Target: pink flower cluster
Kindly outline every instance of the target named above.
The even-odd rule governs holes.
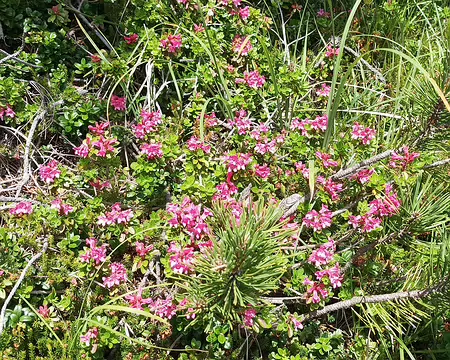
[[[200,239],[204,236],[209,234],[210,230],[205,221],[207,218],[213,216],[212,212],[205,208],[202,213],[201,205],[195,205],[187,196],[182,202],[181,206],[176,204],[168,204],[167,211],[175,217],[169,220],[169,226],[176,228],[181,226],[190,236],[192,241]]]
[[[374,139],[376,135],[376,130],[368,127],[365,127],[356,122],[355,122],[353,126],[352,133],[352,139],[360,139],[361,141],[364,145],[369,145],[370,141]]]
[[[270,175],[270,167],[266,165],[255,165],[255,175],[263,179],[267,179]]]
[[[244,36],[236,35],[233,40],[232,44],[232,48],[233,52],[237,53],[238,55],[247,56],[249,53],[253,48],[249,36]]]
[[[252,138],[258,141],[263,137],[263,134],[267,134],[269,131],[269,130],[268,126],[263,123],[261,123],[255,127],[252,131],[250,135]]]
[[[319,9],[319,11],[317,13],[317,17],[322,18],[329,18],[331,17],[331,13],[326,11],[323,9]]]
[[[44,306],[39,306],[38,313],[44,318],[49,318],[50,316],[50,310],[47,305],[42,305]]]
[[[194,136],[193,136],[187,141],[188,149],[191,151],[195,151],[202,150],[205,154],[209,154],[211,150],[211,146],[206,144],[196,137]]]
[[[308,304],[312,303],[316,304],[321,302],[322,300],[327,298],[329,294],[326,288],[325,284],[318,282],[314,282],[312,281],[308,278],[306,278],[303,284],[307,286],[307,290],[306,294],[307,296],[306,303]]]
[[[140,310],[144,310],[142,306],[143,305],[150,304],[154,301],[153,300],[149,298],[143,299],[142,296],[142,288],[138,288],[138,290],[136,293],[127,295],[124,297],[128,302],[129,303],[131,308],[137,309]]]
[[[217,191],[213,197],[212,200],[222,200],[227,201],[234,200],[232,196],[238,193],[238,188],[231,182],[226,182],[216,186]]]
[[[179,245],[173,242],[169,246],[168,252],[174,254],[170,258],[170,265],[172,270],[176,273],[187,274],[193,271],[194,261],[195,263],[195,257],[194,248],[190,246],[183,248]]]
[[[255,89],[262,88],[264,85],[266,81],[265,77],[261,75],[260,74],[257,70],[255,70],[250,72],[244,71],[244,78],[237,78],[235,81],[236,84],[246,84],[251,88]]]
[[[251,328],[254,324],[254,319],[256,316],[256,310],[254,309],[247,309],[244,313],[244,326]]]
[[[96,328],[89,329],[85,335],[80,336],[80,341],[86,345],[87,346],[88,346],[90,345],[90,341],[93,340],[97,339],[99,334],[98,328],[94,327]]]
[[[137,42],[139,38],[138,34],[134,33],[129,36],[124,36],[124,38],[125,42],[129,45],[131,45]]]
[[[320,246],[320,248],[316,250],[314,250],[308,259],[308,262],[313,265],[317,267],[321,267],[322,265],[326,265],[332,261],[336,247],[334,240],[329,240],[328,242]]]
[[[308,132],[309,130],[320,131],[326,131],[328,124],[328,118],[327,114],[322,116],[318,116],[313,120],[309,119],[301,120],[297,118],[293,120],[291,126],[291,130],[301,130],[302,134],[302,136],[309,136]]]
[[[349,218],[349,223],[355,228],[359,228],[363,232],[370,232],[381,227],[382,219],[384,217],[390,217],[399,212],[401,204],[397,194],[393,190],[392,185],[387,184],[385,188],[385,197],[376,199],[369,203],[369,210],[366,214],[357,216],[351,215]]]
[[[98,191],[102,191],[105,189],[111,189],[112,187],[111,183],[108,180],[103,182],[98,179],[97,180],[89,182],[91,186],[95,188]]]
[[[175,54],[181,49],[182,45],[182,37],[180,34],[176,35],[169,34],[166,38],[160,40],[160,45],[163,50],[169,52],[167,53]]]
[[[325,56],[328,58],[332,59],[337,56],[338,56],[340,52],[340,48],[339,47],[335,48],[333,46],[329,45],[328,44],[327,49]]]
[[[32,203],[28,202],[19,202],[14,208],[10,209],[9,213],[12,215],[15,215],[21,217],[24,215],[32,214],[33,212],[33,210]]]
[[[52,183],[54,182],[57,177],[58,179],[61,173],[61,172],[58,168],[59,163],[55,160],[53,160],[48,163],[48,165],[41,165],[40,169],[39,170],[41,180],[48,184]]]
[[[420,153],[416,153],[414,152],[410,153],[408,146],[403,146],[400,151],[404,154],[402,155],[396,152],[394,152],[389,163],[389,166],[393,168],[401,168],[403,171],[406,170],[407,166],[414,162],[414,160],[418,158],[420,155]]]
[[[269,139],[265,138],[261,140],[255,145],[255,152],[260,154],[263,155],[267,153],[269,153],[274,154],[277,150],[277,143],[275,139],[269,141]]]
[[[327,269],[315,271],[315,275],[318,281],[314,282],[308,278],[305,278],[304,283],[307,287],[307,303],[319,303],[324,299],[326,299],[329,295],[327,284],[330,285],[334,289],[338,288],[342,286],[343,276],[341,273],[338,262],[332,267]],[[320,246],[320,248],[313,251],[308,260],[308,262],[319,268],[329,264],[333,259],[334,254],[336,250],[336,246],[334,240],[330,240],[330,241]],[[324,279],[328,279],[328,281],[324,283]]]
[[[63,201],[59,198],[58,198],[51,202],[51,208],[56,209],[59,213],[60,216],[67,215],[75,210],[73,208],[71,205],[63,203]]]
[[[157,132],[157,126],[162,123],[162,116],[161,111],[149,112],[142,110],[140,115],[142,119],[141,123],[137,125],[132,125],[132,129],[135,136],[139,139],[144,139],[146,135],[152,132]]]
[[[115,224],[125,224],[129,222],[133,217],[133,211],[130,209],[125,210],[121,210],[121,203],[115,203],[112,207],[111,211],[103,215],[99,216],[97,223],[98,225],[105,226]]]
[[[212,114],[206,114],[204,115],[205,125],[207,128],[211,128],[217,125],[218,124],[218,120],[216,115],[215,112],[210,113]]]
[[[153,251],[154,247],[153,245],[147,245],[147,246],[142,242],[136,242],[135,246],[136,248],[136,253],[141,257],[145,257],[149,252]]]
[[[102,277],[103,283],[107,288],[111,288],[115,285],[119,285],[123,282],[124,282],[128,279],[125,266],[123,264],[115,262],[115,263],[110,264],[111,275],[108,277]]]
[[[359,171],[359,172],[351,177],[352,180],[356,180],[362,184],[368,183],[375,172],[373,169],[366,169]]]
[[[317,90],[316,91],[316,95],[320,97],[327,97],[329,96],[331,91],[331,87],[323,83],[322,85],[321,83],[321,88]]]
[[[152,160],[156,159],[161,158],[163,157],[162,144],[158,143],[145,143],[141,145],[141,150],[143,154],[147,155],[148,160]]]
[[[309,179],[310,172],[308,168],[305,164],[301,162],[298,162],[294,164],[296,172],[301,172],[303,177],[306,179]]]
[[[75,147],[74,150],[75,154],[83,158],[87,158],[91,153],[96,155],[100,157],[106,157],[107,154],[114,153],[115,149],[113,146],[118,143],[117,139],[113,138],[106,138],[103,136],[110,125],[108,121],[104,123],[100,124],[97,123],[95,127],[90,126],[91,133],[96,137],[92,138],[90,134],[87,137],[79,147]]]
[[[97,245],[98,241],[94,238],[89,238],[87,239],[86,240],[86,244],[90,247],[88,248],[83,248],[85,249],[85,253],[80,256],[81,261],[87,263],[88,263],[92,260],[94,260],[96,266],[106,261],[106,250],[107,246],[108,245],[104,244],[99,247]]]
[[[12,108],[11,109],[10,105],[6,105],[6,109],[0,106],[0,119],[3,120],[5,116],[11,118],[15,118],[16,114]]]
[[[303,224],[307,227],[313,228],[314,231],[320,231],[331,226],[332,222],[332,213],[326,205],[322,205],[322,208],[318,213],[315,209],[306,214],[303,220]]]
[[[335,201],[339,200],[339,193],[343,191],[343,184],[338,183],[334,182],[331,178],[326,180],[323,176],[318,176],[317,178],[317,182],[321,185],[322,185],[324,190],[330,195],[332,200]]]
[[[322,153],[318,151],[317,153],[316,151],[316,155],[321,161],[322,159],[323,166],[326,168],[332,167],[336,167],[339,165],[337,161],[333,160],[332,159],[331,155],[326,153]]]
[[[290,323],[291,321],[296,331],[299,330],[303,329],[304,327],[301,321],[295,316],[291,314],[289,316]]]
[[[230,173],[235,173],[240,170],[245,170],[245,169],[252,161],[252,154],[247,154],[239,153],[235,155],[226,155],[223,159],[228,169],[229,174]]]
[[[151,299],[149,299],[149,306],[150,310],[156,314],[156,315],[162,317],[160,318],[170,319],[176,315],[177,307],[174,303],[172,298],[170,297],[165,298],[167,299],[158,299],[155,301]]]
[[[112,95],[111,102],[111,104],[116,111],[125,111],[126,109],[126,98],[124,97],[120,97],[116,95]]]
[[[247,111],[243,109],[235,112],[235,118],[231,120],[230,118],[227,123],[227,127],[231,128],[235,126],[237,127],[239,136],[240,135],[245,135],[250,131],[251,127],[251,120],[249,119]]]

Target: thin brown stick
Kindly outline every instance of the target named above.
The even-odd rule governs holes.
[[[2,307],[0,314],[0,336],[4,329],[4,323],[6,311],[9,304],[12,299],[23,281],[29,269],[36,261],[40,259],[47,250],[48,246],[48,238],[45,238],[43,243],[42,250],[31,258],[28,262],[14,286],[11,290]]]

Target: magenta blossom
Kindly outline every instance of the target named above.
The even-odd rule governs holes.
[[[137,292],[133,294],[127,295],[124,297],[128,302],[132,308],[140,310],[144,310],[142,306],[142,305],[151,304],[153,300],[149,298],[145,299],[142,298],[142,288],[138,288]]]
[[[254,325],[254,319],[256,316],[256,310],[254,309],[249,309],[244,312],[244,324],[245,326],[250,328],[251,327]]]
[[[317,90],[316,91],[316,95],[320,97],[327,97],[329,96],[331,91],[331,87],[323,83],[322,85],[321,83],[321,88]]]
[[[315,272],[316,278],[321,281],[324,277],[328,277],[328,278],[333,289],[334,289],[338,288],[342,286],[343,276],[341,273],[340,268],[338,263],[336,263],[335,266],[329,269]]]
[[[322,205],[322,209],[318,212],[314,210],[306,214],[303,220],[303,224],[307,227],[311,227],[315,231],[320,231],[326,228],[331,226],[332,222],[332,213],[326,205]]]
[[[11,109],[10,105],[7,105],[6,108],[0,107],[0,119],[3,120],[5,116],[11,118],[15,118],[16,114],[12,108]]]
[[[102,277],[103,283],[107,288],[111,288],[116,285],[119,285],[124,282],[128,280],[125,266],[120,263],[117,262],[110,264],[111,275],[108,277]]]
[[[28,215],[33,213],[33,207],[31,202],[19,202],[14,208],[10,209],[9,213],[12,215],[15,215],[21,217],[24,215]]]
[[[111,104],[115,110],[120,111],[125,111],[126,109],[126,98],[124,97],[119,97],[116,95],[112,95],[111,102]]]
[[[61,172],[58,168],[59,163],[55,160],[53,160],[48,163],[48,165],[41,165],[39,171],[41,179],[42,180],[48,184],[52,183],[54,182],[57,177],[58,179],[61,173]]]
[[[375,138],[376,134],[376,130],[368,127],[365,127],[356,122],[355,122],[353,126],[352,135],[352,139],[360,139],[363,144],[367,145]]]
[[[72,212],[74,211],[73,207],[70,205],[63,203],[61,199],[59,198],[58,198],[51,202],[51,208],[58,210],[59,214],[59,215],[64,216],[62,215],[67,215]]]
[[[147,155],[148,160],[152,160],[163,157],[162,144],[158,143],[154,144],[155,143],[149,144],[146,143],[141,146],[141,150],[143,154]]]
[[[160,40],[160,45],[163,50],[169,52],[167,53],[175,54],[181,49],[182,45],[182,36],[178,34],[179,35],[173,35],[171,34],[167,36],[167,38]]]
[[[137,42],[139,38],[138,34],[135,33],[129,36],[124,36],[124,38],[125,42],[129,45],[131,45]]]
[[[250,41],[250,37],[248,36],[244,36],[236,35],[233,40],[232,44],[232,48],[233,52],[237,53],[238,55],[247,56],[249,53],[253,48],[253,47]]]
[[[169,253],[173,253],[174,255],[170,257],[170,265],[172,269],[175,273],[186,274],[192,272],[195,261],[195,257],[194,250],[192,247],[181,248],[181,246],[173,242],[172,242],[168,250]]]
[[[81,262],[89,263],[92,259],[95,263],[95,265],[98,265],[106,261],[106,250],[107,246],[108,245],[104,244],[99,247],[97,245],[97,240],[94,238],[89,238],[87,239],[86,240],[86,244],[90,247],[88,248],[83,248],[85,249],[85,253],[81,255],[80,256]]]
[[[332,167],[336,167],[340,164],[337,161],[333,160],[332,159],[330,154],[318,152],[317,150],[316,155],[321,161],[322,159],[323,166],[326,168]]]
[[[94,327],[96,328],[89,329],[87,333],[84,335],[80,336],[80,341],[86,345],[87,346],[91,345],[90,344],[90,341],[94,339],[94,340],[98,338],[99,333],[98,328]]]
[[[256,165],[255,168],[255,175],[263,179],[267,179],[270,175],[270,167],[266,165]]]
[[[145,257],[149,252],[153,251],[154,247],[153,245],[147,245],[147,246],[142,242],[136,242],[135,247],[136,245],[136,253],[141,257]]]
[[[420,153],[416,153],[414,152],[410,153],[408,146],[403,146],[400,150],[400,152],[404,154],[402,156],[400,153],[394,152],[391,158],[391,160],[389,164],[391,168],[401,168],[401,170],[405,171],[408,165],[412,164],[416,158],[417,159],[420,155]]]
[[[334,253],[336,249],[335,243],[334,240],[330,240],[330,241],[322,245],[321,245],[319,249],[313,251],[308,260],[308,262],[314,265],[314,266],[319,267],[323,265],[327,265],[333,258]]]
[[[257,70],[249,72],[245,71],[244,72],[244,78],[239,78],[234,81],[238,84],[243,83],[247,84],[250,88],[256,89],[261,88],[263,87],[266,81],[265,77],[261,75],[260,74]]]

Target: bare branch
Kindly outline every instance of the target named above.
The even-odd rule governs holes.
[[[31,258],[28,262],[24,269],[23,269],[21,274],[13,288],[11,290],[2,307],[0,314],[0,336],[4,329],[5,316],[7,308],[10,302],[23,281],[29,269],[36,261],[40,259],[47,250],[48,246],[48,238],[45,238],[43,243],[42,250]]]
[[[424,166],[423,169],[429,169],[450,164],[450,159],[446,159],[438,161],[437,161],[429,165]]]

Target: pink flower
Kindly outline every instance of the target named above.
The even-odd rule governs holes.
[[[392,156],[390,163],[389,162],[390,167],[395,168],[399,167],[404,171],[406,170],[407,166],[414,162],[414,160],[418,158],[420,155],[420,153],[410,153],[409,150],[408,146],[403,146],[400,151],[404,154],[402,155],[398,154],[400,153],[394,152]]]
[[[246,112],[244,109],[240,109],[242,110],[236,111],[234,120],[228,120],[227,126],[230,128],[234,126],[236,126],[238,130],[238,134],[241,135],[245,135],[250,131],[251,127],[251,120],[249,119],[247,111]]]
[[[193,267],[195,262],[195,256],[194,251],[192,247],[187,247],[183,249],[176,243],[172,242],[168,250],[169,253],[173,253],[174,255],[170,257],[170,265],[172,270],[176,273],[187,274],[193,271]]]
[[[255,168],[255,174],[259,177],[263,179],[267,179],[270,175],[270,170],[269,166],[265,165],[256,165]]]
[[[168,35],[166,39],[164,39],[160,40],[160,45],[163,50],[169,52],[167,53],[175,54],[181,49],[182,45],[182,39],[181,35],[170,35],[172,34]]]
[[[169,225],[174,228],[183,227],[191,237],[192,241],[201,239],[204,236],[210,233],[210,229],[204,220],[214,215],[206,208],[202,211],[201,206],[193,204],[187,196],[183,201],[181,205],[172,204],[168,204],[167,209],[168,213],[175,216],[169,220]]]
[[[61,173],[61,172],[58,168],[58,163],[56,160],[52,160],[46,166],[42,165],[41,166],[39,170],[40,175],[41,179],[42,180],[48,184],[53,183],[57,177],[58,179]]]
[[[154,301],[150,298],[149,305],[150,310],[160,317],[170,319],[176,315],[177,306],[173,303],[173,298],[169,297],[165,299],[158,299]]]
[[[332,200],[335,201],[339,200],[339,196],[338,194],[344,190],[343,188],[343,184],[335,183],[331,178],[326,180],[321,176],[317,176],[317,182],[322,185],[325,191],[330,195]]]
[[[304,327],[301,321],[296,318],[296,316],[290,314],[289,319],[292,323],[293,324],[296,331],[299,330],[303,329]]]
[[[322,97],[328,97],[331,91],[331,87],[323,83],[322,85],[321,83],[321,88],[317,90],[316,91],[316,95]]]
[[[87,143],[83,142],[79,147],[75,147],[74,149],[74,153],[79,156],[83,158],[87,158],[89,155],[89,151],[90,151],[89,147]]]
[[[137,42],[139,37],[138,34],[135,33],[129,36],[124,36],[124,38],[125,42],[129,45],[131,45]]]
[[[72,206],[67,204],[64,204],[61,199],[58,198],[51,202],[51,208],[58,210],[59,214],[59,215],[64,216],[62,215],[67,215],[72,212],[74,210]]]
[[[309,263],[314,265],[314,266],[318,267],[322,265],[327,265],[333,258],[334,253],[336,249],[335,247],[335,243],[332,239],[328,243],[324,244],[318,249],[313,251],[308,260]]]
[[[96,328],[89,329],[87,333],[84,335],[80,336],[80,341],[86,345],[87,346],[89,346],[92,339],[97,339],[99,334],[98,329],[98,328],[94,327]]]
[[[304,282],[305,285],[307,285],[307,296],[306,303],[308,304],[312,303],[316,304],[321,302],[322,300],[327,298],[329,294],[325,287],[324,283],[319,283],[313,282],[307,278],[306,278]]]
[[[218,121],[215,112],[213,112],[209,115],[210,114],[205,114],[204,117],[206,127],[209,128],[216,126],[218,123]]]
[[[223,159],[225,163],[227,166],[229,172],[234,172],[234,173],[240,170],[245,170],[246,167],[251,163],[252,159],[252,154],[247,154],[239,153],[235,155],[226,155]]]
[[[350,214],[348,223],[352,225],[354,229],[355,228],[360,228],[362,232],[367,232],[367,233],[375,230],[381,227],[382,219],[377,217],[375,217],[369,214],[366,214],[362,216],[360,215],[355,216]]]
[[[368,214],[382,217],[386,216],[390,217],[397,213],[401,207],[401,203],[399,199],[397,194],[393,191],[391,186],[386,185],[385,192],[385,197],[380,199],[376,199],[370,202],[369,205],[370,210],[369,210]]]
[[[102,60],[100,56],[95,54],[90,56],[91,57],[91,61],[94,63],[100,63]]]
[[[265,83],[265,77],[260,75],[260,73],[256,70],[251,72],[244,71],[244,79],[236,79],[236,84],[242,83],[246,83],[250,88],[257,89],[263,87]]]
[[[150,112],[143,110],[141,112],[142,122],[137,125],[132,125],[133,131],[136,137],[140,139],[144,139],[146,135],[152,132],[157,132],[157,126],[162,123],[162,115],[160,111]]]
[[[356,180],[355,179],[362,184],[369,182],[372,176],[375,172],[373,169],[366,169],[359,171],[359,172],[351,177],[352,180]]]
[[[119,285],[123,282],[124,282],[128,279],[127,276],[126,269],[123,264],[117,262],[110,264],[111,275],[108,277],[102,277],[103,283],[107,288],[111,288],[115,285]]]
[[[105,215],[101,215],[98,219],[97,224],[103,226],[115,224],[126,224],[132,219],[134,215],[132,209],[122,210],[121,211],[121,207],[120,203],[115,203],[112,207],[111,211],[106,213]]]
[[[97,240],[94,238],[89,238],[87,239],[86,240],[86,244],[90,247],[88,248],[83,248],[85,249],[85,253],[80,256],[82,262],[90,263],[90,260],[94,260],[96,266],[105,261],[106,261],[106,251],[107,245],[105,244],[99,247],[97,247]]]
[[[120,111],[125,111],[126,109],[126,98],[124,97],[119,97],[116,95],[112,95],[111,100],[111,104],[114,108],[115,110]]]
[[[132,308],[140,310],[144,310],[142,306],[142,305],[151,304],[153,300],[149,298],[145,299],[142,298],[142,288],[138,288],[138,291],[134,294],[127,295],[124,297],[128,302]]]
[[[32,214],[33,212],[33,210],[32,203],[28,202],[19,202],[14,208],[10,209],[9,213],[12,215],[15,215],[21,217],[24,215]]]
[[[328,12],[327,12],[323,9],[319,9],[319,11],[317,13],[317,17],[322,18],[330,18],[331,16],[332,15]]]
[[[192,320],[196,318],[196,314],[194,309],[192,308],[188,308],[187,310],[186,319],[188,319]]]
[[[217,191],[215,195],[213,196],[212,200],[221,200],[228,201],[232,199],[232,195],[237,194],[238,192],[238,188],[231,182],[227,183],[223,183],[216,186]]]
[[[325,55],[328,58],[332,59],[337,56],[338,56],[340,52],[340,48],[339,47],[335,48],[333,46],[329,45],[327,47],[327,51]]]
[[[194,24],[194,32],[197,33],[201,33],[205,31],[205,27],[204,29],[203,25],[199,24],[201,25]]]
[[[297,118],[292,121],[291,127],[292,131],[297,129],[302,131],[302,136],[309,136],[308,132],[309,130],[322,131],[326,131],[328,124],[328,118],[327,114],[322,116],[318,116],[313,120],[310,119],[300,120]]]
[[[188,145],[188,149],[191,151],[195,151],[202,150],[205,154],[209,154],[211,150],[211,146],[206,144],[198,139],[197,137],[193,136],[192,136],[187,143]]]
[[[322,205],[322,209],[318,212],[314,210],[306,214],[303,220],[303,224],[307,227],[311,227],[315,231],[320,231],[331,226],[332,222],[332,213],[326,205]]]
[[[150,252],[155,248],[153,247],[155,246],[151,245],[146,246],[144,243],[140,242],[136,242],[135,247],[136,245],[136,252],[140,257],[144,257]]]
[[[249,18],[250,14],[250,10],[249,6],[246,6],[246,7],[239,9],[239,15],[242,20],[247,20]]]
[[[156,143],[158,144],[148,144],[146,143],[141,146],[141,150],[143,154],[147,154],[148,160],[152,160],[163,157],[162,144]]]
[[[96,150],[96,155],[100,157],[105,157],[110,153],[114,153],[115,149],[113,146],[114,145],[119,142],[115,138],[109,139],[104,138],[101,134],[99,138],[97,141],[92,142],[92,148],[95,148],[99,150],[97,152]]]
[[[49,318],[50,316],[50,309],[46,306],[48,305],[44,305],[39,307],[38,312],[43,318]]]
[[[276,140],[273,140],[269,141],[268,139],[264,139],[262,142],[258,142],[255,146],[255,152],[260,154],[263,155],[267,153],[269,153],[274,154],[277,150],[277,144]]]
[[[97,121],[94,127],[90,125],[88,127],[90,131],[93,135],[98,135],[96,136],[104,135],[106,130],[109,128],[110,124],[109,122],[104,122],[100,124],[99,125]]]
[[[342,286],[343,276],[341,273],[340,268],[338,262],[335,266],[329,269],[318,271],[315,274],[318,280],[322,280],[325,276],[327,276],[333,289],[334,289],[338,288]]]
[[[111,183],[108,180],[103,182],[98,179],[97,180],[89,182],[91,186],[92,186],[98,191],[102,191],[105,189],[111,189],[112,187]]]
[[[254,319],[256,316],[256,310],[254,309],[249,309],[244,312],[244,324],[245,326],[250,328],[251,327],[254,325]]]
[[[376,130],[368,127],[365,127],[356,122],[355,122],[353,126],[352,135],[352,139],[360,139],[361,141],[364,145],[369,145],[370,141],[374,139],[376,135]]]
[[[324,168],[335,167],[339,165],[338,162],[331,159],[331,155],[329,154],[318,152],[316,152],[316,155],[323,163]]]
[[[253,47],[250,41],[250,37],[248,36],[244,36],[236,35],[233,40],[232,44],[232,48],[233,52],[237,53],[238,55],[247,56],[249,53],[253,48]]]
[[[4,116],[11,118],[13,118],[17,115],[16,114],[12,108],[11,109],[10,105],[6,105],[6,109],[2,107],[0,107],[0,119],[3,120],[4,118]]]
[[[301,172],[303,176],[305,179],[309,179],[309,170],[304,163],[300,162],[298,162],[294,164],[296,172]]]

